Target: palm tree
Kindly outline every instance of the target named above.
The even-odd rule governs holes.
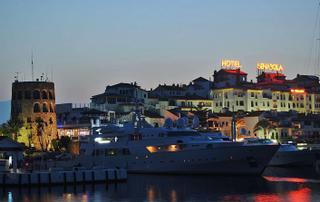
[[[7,135],[13,139],[13,140],[17,141],[18,134],[20,130],[23,126],[23,121],[20,119],[16,117],[14,117],[12,118],[2,125],[2,133]]]
[[[205,108],[204,107],[202,104],[198,104],[197,106],[193,106],[193,107],[195,110],[193,113],[197,116],[199,120],[200,128],[207,128],[208,126],[208,116],[209,110]]]
[[[48,146],[49,148],[47,149],[52,149],[52,129],[53,121],[51,117],[49,120],[50,130],[50,132],[48,142]]]
[[[39,143],[42,151],[44,151],[45,150],[44,145],[43,138],[43,134],[44,130],[45,122],[41,117],[37,117],[35,121],[37,130],[37,134]]]
[[[254,132],[256,132],[262,130],[264,134],[264,138],[266,139],[268,134],[270,133],[268,132],[275,130],[276,128],[276,126],[270,121],[266,119],[263,119],[261,120],[257,123],[256,124],[254,128]]]

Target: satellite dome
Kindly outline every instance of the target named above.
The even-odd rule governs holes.
[[[173,126],[173,122],[171,118],[166,118],[165,120],[164,127],[167,128],[172,128]]]
[[[185,119],[184,118],[180,118],[178,119],[176,125],[177,123],[177,128],[185,128],[186,122],[185,124]]]
[[[192,127],[194,128],[198,128],[200,124],[200,120],[199,120],[198,116],[194,116],[192,123]]]

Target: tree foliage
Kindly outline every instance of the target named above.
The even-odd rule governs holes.
[[[36,125],[37,133],[38,140],[42,151],[45,151],[46,149],[46,144],[45,144],[43,136],[45,124],[46,124],[44,120],[40,117],[37,117],[35,120]]]
[[[207,128],[208,126],[208,116],[209,110],[203,107],[204,106],[200,104],[195,107],[195,110],[197,110],[193,112],[199,119],[200,128]]]
[[[70,148],[70,146],[72,142],[70,137],[66,136],[62,136],[58,139],[56,139],[52,140],[53,147],[55,151],[68,151]]]
[[[23,121],[20,119],[16,117],[15,117],[13,118],[12,118],[5,123],[1,125],[0,130],[1,130],[0,132],[5,135],[11,138],[16,141],[20,130],[23,126]]]

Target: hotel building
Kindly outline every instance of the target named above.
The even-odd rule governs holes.
[[[280,112],[286,112],[292,110],[296,111],[299,113],[320,113],[320,91],[319,78],[315,76],[305,75],[297,75],[293,80],[287,80],[285,75],[280,71],[267,71],[265,68],[264,71],[259,70],[256,83],[247,81],[247,74],[239,69],[229,69],[221,68],[219,71],[215,71],[213,77],[214,77],[212,93],[213,101],[213,112],[219,113],[226,111],[243,111],[247,112],[258,111],[265,111],[274,110]]]

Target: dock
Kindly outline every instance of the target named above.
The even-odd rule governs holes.
[[[125,181],[127,178],[127,171],[124,169],[101,169],[83,170],[79,169],[79,170],[66,171],[62,170],[57,170],[39,171],[27,173],[22,173],[16,172],[12,173],[8,172],[9,173],[0,173],[0,186],[8,186],[10,185],[14,186],[25,185],[44,185],[67,184],[92,183],[101,182],[109,183],[110,182],[116,182]]]

